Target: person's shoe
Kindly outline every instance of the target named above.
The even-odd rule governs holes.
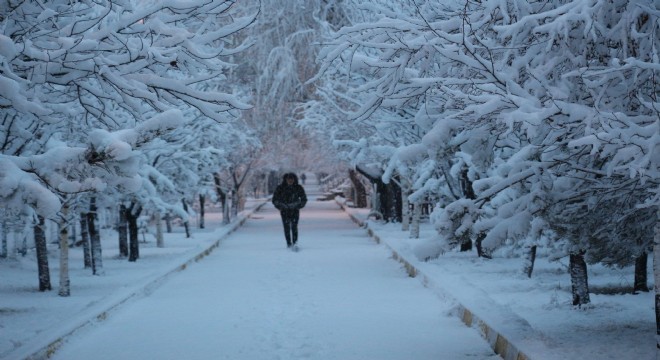
[[[299,248],[297,244],[293,244],[291,247],[291,250],[294,252],[298,252],[299,250]]]

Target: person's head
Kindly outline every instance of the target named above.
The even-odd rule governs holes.
[[[285,173],[283,177],[283,184],[291,185],[296,184],[298,183],[297,175],[296,177],[295,173]]]

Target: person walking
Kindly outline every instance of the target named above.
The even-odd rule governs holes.
[[[298,250],[297,242],[298,238],[298,223],[300,210],[306,205],[307,199],[304,189],[298,182],[298,178],[295,173],[286,173],[283,177],[282,183],[276,187],[272,200],[273,205],[280,211],[282,219],[287,247],[294,251]]]

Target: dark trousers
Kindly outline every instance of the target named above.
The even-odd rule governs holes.
[[[282,210],[281,214],[287,246],[295,245],[297,243],[298,233],[299,210]]]

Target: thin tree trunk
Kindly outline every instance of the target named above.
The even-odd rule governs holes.
[[[464,166],[460,174],[459,181],[464,197],[468,199],[476,199],[476,195],[474,191],[472,186],[472,182],[469,178],[468,173],[468,168]],[[460,247],[460,252],[471,251],[473,247],[472,241],[469,236],[465,236],[462,240]]]
[[[223,225],[229,224],[231,220],[230,209],[229,205],[227,200],[226,199],[221,203],[223,214],[223,222],[222,220]]]
[[[137,209],[133,210],[135,203],[133,203],[126,213],[127,217],[128,224],[129,240],[129,251],[128,262],[135,262],[139,257],[139,240],[138,225],[137,221],[140,214],[142,210],[141,206],[138,206]]]
[[[656,338],[656,359],[660,360],[660,207],[658,207],[656,211],[656,222],[654,231],[653,252],[653,272],[654,280],[655,302]]]
[[[204,221],[205,211],[205,195],[201,194],[199,195],[200,213],[200,218],[199,227],[200,229],[204,229],[205,227]]]
[[[96,220],[97,210],[94,196],[90,200],[90,210],[87,214],[87,220],[90,239],[91,246],[92,264],[92,271],[94,275],[103,275],[102,249],[101,246],[100,232],[96,228]]]
[[[27,255],[27,237],[22,234],[14,232],[14,244],[17,253],[24,257]],[[42,227],[42,228],[44,232],[44,239],[45,237],[45,232],[46,228],[45,223]]]
[[[649,288],[647,283],[648,278],[648,274],[647,270],[648,266],[648,255],[645,250],[636,260],[635,265],[635,269],[634,286],[633,293],[642,292],[648,292]]]
[[[413,212],[412,223],[410,229],[410,238],[418,239],[420,235],[421,209],[422,211],[421,204],[417,202],[413,204]]]
[[[590,303],[587,267],[584,257],[584,251],[570,254],[569,267],[572,287],[573,305],[579,306]]]
[[[171,214],[168,212],[167,212],[164,218],[165,219],[166,227],[166,232],[168,233],[172,233],[172,227]]]
[[[34,238],[36,249],[39,284],[39,291],[48,291],[52,289],[50,279],[47,246],[47,242],[44,228],[45,226],[45,220],[42,216],[38,216],[38,224],[35,224],[33,231]]]
[[[231,193],[231,213],[232,217],[236,217],[238,215],[239,203],[238,195],[238,191],[239,190],[235,189]]]
[[[8,233],[9,233],[6,219],[3,219],[3,221],[1,225],[2,226],[1,235],[2,239],[1,240],[0,258],[7,258],[8,256]]]
[[[230,223],[230,217],[226,193],[222,190],[221,185],[221,180],[218,174],[214,174],[214,180],[216,192],[219,200],[221,204],[223,219],[222,224],[225,225]]]
[[[87,217],[85,213],[81,213],[80,216],[81,235],[81,239],[83,250],[84,268],[89,269],[87,268],[92,268],[92,262],[90,242],[89,235],[89,230],[87,221]]]
[[[183,223],[186,235],[186,238],[190,238],[190,234],[189,221],[187,217],[183,219]],[[186,213],[186,217],[188,214],[188,207],[186,202],[185,199],[182,199],[182,204],[184,211]]]
[[[156,239],[157,247],[160,248],[164,248],[164,239],[163,232],[162,219],[160,213],[161,212],[156,212],[154,216],[155,216],[156,228]]]
[[[68,229],[67,221],[68,211],[68,205],[62,205],[61,212],[62,219],[59,225],[60,258],[59,287],[58,295],[64,297],[70,296],[70,282],[68,265],[69,259]]]
[[[349,169],[349,177],[352,183],[355,194],[354,205],[358,208],[363,208],[367,207],[367,195],[366,190],[363,184],[360,180],[356,171],[352,169]]]
[[[524,257],[523,272],[529,277],[527,278],[531,278],[535,262],[536,255],[537,249],[537,245],[533,245],[525,248]],[[480,247],[480,245],[477,246]]]
[[[122,203],[119,208],[118,231],[119,258],[124,258],[128,257],[129,253],[128,248],[128,236],[127,207]]]
[[[402,193],[402,221],[401,223],[402,227],[402,231],[409,231],[410,229],[411,214],[410,207],[410,203],[408,197],[410,192],[406,191]],[[412,236],[412,231],[411,233],[411,238]]]

